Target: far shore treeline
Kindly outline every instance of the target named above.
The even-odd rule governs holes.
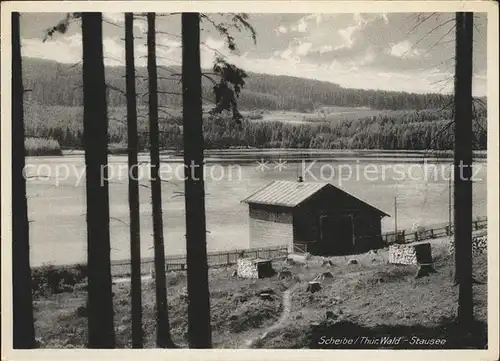
[[[306,79],[250,73],[239,99],[239,106],[245,118],[241,127],[237,127],[229,116],[205,116],[203,128],[206,149],[235,147],[278,148],[352,149],[415,150],[453,150],[453,116],[450,95],[436,94],[415,94],[374,90],[346,89],[335,84]],[[27,93],[25,99],[26,142],[27,155],[58,154],[61,148],[81,148],[83,136],[83,111],[80,85],[81,69],[75,66],[26,58],[23,63]],[[160,92],[160,147],[171,149],[182,149],[182,118],[179,110],[181,98],[179,81],[166,80],[159,82]],[[109,103],[109,141],[113,148],[126,150],[127,135],[125,98],[121,91],[124,87],[123,67],[106,67]],[[148,144],[147,111],[145,106],[147,78],[140,76],[144,69],[138,67],[138,119],[139,141],[141,149],[146,149]],[[474,149],[485,150],[487,145],[486,99],[477,99],[475,106],[474,135]],[[291,111],[304,113],[302,124],[259,120],[264,114],[275,111]],[[330,113],[328,107],[365,107],[375,110],[369,117],[363,112],[345,117]],[[211,108],[211,83],[205,78],[204,89],[204,103],[207,110]]]

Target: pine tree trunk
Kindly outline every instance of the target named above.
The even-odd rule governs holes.
[[[110,262],[109,198],[107,175],[107,152],[108,128],[105,76],[103,58],[102,29],[102,14],[83,12],[82,17],[83,73],[84,115],[83,119],[86,178],[88,260],[88,348],[115,348],[115,340],[113,318],[112,285]]]
[[[472,47],[473,13],[456,13],[456,54],[455,77],[455,140],[454,163],[454,190],[455,266],[455,273],[456,281],[459,285],[459,294],[458,321],[465,326],[473,321],[472,262],[472,183],[471,179],[472,173],[472,142],[473,138],[472,127]]]
[[[188,299],[188,329],[189,347],[194,348],[211,348],[210,304],[209,297],[207,256],[203,162],[202,105],[200,51],[200,17],[198,13],[182,13],[182,71],[183,93],[183,128],[184,150],[185,184],[186,232]]]
[[[35,347],[35,338],[32,298],[29,240],[29,225],[26,192],[26,181],[24,173],[25,162],[23,93],[22,70],[20,39],[20,14],[16,12],[12,14],[12,31],[11,36],[12,44],[12,176],[12,266],[13,278],[12,282],[13,288],[13,348],[18,349],[29,349]]]
[[[148,28],[147,39],[148,59],[147,64],[149,83],[149,117],[151,172],[151,183],[154,247],[155,281],[156,287],[157,325],[157,346],[163,348],[174,346],[171,340],[169,325],[166,292],[165,258],[163,228],[161,182],[159,175],[160,160],[159,153],[158,101],[157,81],[156,47],[155,24],[155,13],[147,13]]]
[[[138,150],[137,117],[135,71],[134,45],[133,22],[133,13],[125,13],[125,20],[126,85],[127,103],[127,116],[129,181],[128,186],[130,229],[131,276],[131,302],[132,324],[132,344],[133,348],[143,348],[143,343],[142,316],[141,265],[140,233],[139,210],[140,205],[139,198],[138,171]]]

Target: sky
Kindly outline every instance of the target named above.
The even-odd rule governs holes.
[[[224,37],[220,36],[210,21],[203,21],[201,25],[201,59],[203,67],[210,67],[215,57],[222,54],[231,62],[250,72],[301,77],[333,82],[347,88],[377,89],[423,93],[451,93],[453,88],[454,57],[454,13],[357,13],[329,14],[256,14],[249,14],[248,21],[256,30],[256,42],[252,41],[251,32],[230,28],[238,48],[233,52],[229,51]],[[26,13],[21,16],[22,55],[73,64],[80,62],[82,54],[81,35],[81,24],[77,21],[71,24],[67,33],[56,35],[42,43],[46,29],[54,25],[64,17],[64,13]],[[159,65],[181,65],[181,20],[179,14],[157,14],[157,53]],[[124,15],[119,13],[104,13],[103,40],[106,65],[124,65]],[[487,19],[485,13],[474,13],[474,30],[473,91],[475,95],[482,96],[486,94],[486,45]],[[136,66],[146,65],[146,34],[147,24],[144,18],[137,18],[134,23]],[[230,22],[230,14],[208,14],[212,22]]]

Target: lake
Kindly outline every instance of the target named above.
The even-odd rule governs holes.
[[[272,180],[294,180],[303,172],[306,181],[327,181],[391,215],[382,220],[383,232],[394,230],[394,201],[396,197],[398,230],[448,223],[448,179],[451,159],[431,157],[419,152],[341,152],[323,151],[301,152],[270,151],[232,152],[207,152],[206,184],[207,245],[209,251],[247,248],[249,244],[248,223],[248,207],[242,200]],[[30,226],[31,262],[34,266],[46,263],[65,264],[86,261],[86,205],[83,155],[55,157],[27,157],[27,185]],[[170,155],[162,156],[162,199],[166,255],[185,254],[185,222],[183,190],[183,166],[180,158]],[[127,156],[109,156],[109,162],[111,219],[110,223],[112,260],[129,259]],[[143,257],[153,257],[152,221],[147,156],[140,155],[140,181],[141,245]],[[487,215],[486,198],[486,163],[484,159],[476,159],[473,189],[474,217]]]

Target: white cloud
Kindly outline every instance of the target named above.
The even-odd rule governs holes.
[[[39,58],[56,61],[61,63],[74,64],[82,61],[82,40],[80,32],[72,35],[56,35],[45,42],[36,38],[22,39],[22,55],[28,57]],[[125,61],[124,46],[124,42],[119,38],[113,38],[105,37],[103,40],[104,64],[112,66],[124,65]],[[174,40],[163,38],[158,38],[158,45],[157,50],[158,58],[158,64],[166,65],[180,63],[180,42]],[[136,66],[145,66],[147,61],[145,57],[147,53],[145,43],[136,42],[135,52]],[[178,54],[175,53],[174,49],[179,49]],[[169,57],[169,59],[162,59],[162,57]],[[212,58],[214,52],[211,50]]]
[[[280,54],[280,57],[283,59],[288,60],[292,60],[294,59],[292,55],[293,52],[291,48],[288,48]]]
[[[296,25],[295,25],[290,28],[291,30],[296,32],[305,33],[307,30],[308,26],[305,18],[301,18]]]
[[[314,20],[317,26],[321,23],[323,19],[322,14],[318,13],[314,13],[316,14],[311,14],[304,17],[301,19],[304,21]]]
[[[374,52],[369,50],[368,50],[365,55],[358,63],[358,65],[362,66],[366,66],[372,64],[375,59],[376,56]]]
[[[301,23],[300,21],[297,27],[297,31],[302,32],[306,32],[307,28],[307,23],[305,21],[301,21]]]
[[[389,51],[389,54],[393,56],[401,58],[406,57],[413,57],[418,56],[421,54],[421,50],[412,48],[412,44],[407,40],[403,41],[392,45]]]
[[[284,34],[286,34],[288,30],[287,29],[285,26],[279,26],[277,29],[278,32]]]
[[[369,22],[359,13],[354,13],[353,18],[355,24],[339,30],[338,31],[345,43],[335,47],[338,49],[345,47],[350,48],[354,45],[354,34],[362,30]]]
[[[125,54],[124,43],[120,44],[114,39],[109,38],[105,38],[103,41],[103,49],[105,61],[106,65],[116,66],[125,65]]]
[[[53,60],[63,63],[76,63],[81,61],[82,57],[82,42],[80,34],[75,34],[70,36],[56,35],[45,42],[38,38],[22,39],[21,42],[22,47],[21,51],[23,56]]]
[[[106,21],[110,22],[119,26],[124,26],[125,21],[124,17],[124,13],[103,13],[103,20]],[[147,22],[142,19],[139,19],[135,18],[134,21],[134,27],[141,31],[142,32],[147,32]]]
[[[387,25],[389,22],[387,13],[382,13],[381,15],[383,19],[385,24]]]
[[[339,32],[339,33],[342,37],[343,38],[345,43],[342,45],[340,46],[348,47],[348,48],[352,47],[352,46],[354,42],[352,38],[353,33],[354,33],[357,28],[357,26],[351,26],[344,29],[340,29]]]
[[[329,52],[333,50],[333,47],[330,45],[324,45],[319,48],[320,55],[321,54],[327,52]]]
[[[209,36],[204,42],[208,47],[212,49],[219,50],[219,51],[223,49],[225,45],[225,43],[223,40],[219,40],[212,38],[214,37]]]
[[[297,56],[298,55],[305,55],[308,53],[312,46],[312,43],[308,42],[307,43],[303,43],[299,45],[296,49]]]
[[[256,50],[244,55],[230,54],[224,41],[214,34],[210,38],[206,32],[204,42],[211,48],[201,45],[201,59],[203,67],[210,67],[218,51],[225,53],[229,61],[249,71],[296,76],[332,81],[346,87],[430,92],[439,90],[432,83],[450,75],[440,71],[429,71],[420,73],[409,65],[401,68],[380,67],[375,56],[380,56],[380,49],[385,48],[383,56],[403,57],[419,57],[430,65],[439,62],[425,48],[411,49],[411,43],[407,41],[398,42],[393,36],[379,42],[372,38],[380,34],[369,32],[367,26],[377,19],[374,29],[380,29],[380,33],[395,31],[394,24],[396,20],[393,14],[339,14],[332,15],[311,14],[303,17],[294,23],[270,23],[266,29],[271,34],[258,33],[263,42],[271,42],[263,49],[258,46]],[[44,43],[37,39],[22,39],[22,51],[24,56],[43,58],[66,63],[74,63],[81,62],[81,37],[79,33],[74,35],[58,35]],[[178,37],[165,34],[157,34],[157,43],[158,65],[181,64],[181,43]],[[124,63],[124,43],[121,39],[123,31],[113,25],[105,24],[105,30],[114,29],[103,41],[106,64],[116,65]],[[145,38],[136,39],[136,66],[146,66],[146,55]],[[123,26],[123,14],[104,14],[105,19]],[[474,76],[473,89],[485,89],[486,79],[480,76]],[[140,30],[146,30],[146,21],[136,20],[134,29],[138,36]],[[340,52],[339,56],[324,54],[342,48],[351,48]],[[165,31],[175,32],[179,30],[179,26],[175,25]],[[394,65],[399,62],[393,57]],[[369,43],[376,43],[372,49]],[[372,36],[369,40],[362,36]],[[284,43],[284,38],[292,40]],[[316,52],[324,55],[319,57]]]

